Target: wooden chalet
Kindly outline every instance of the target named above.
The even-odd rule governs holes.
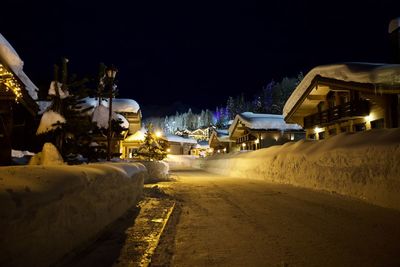
[[[305,136],[304,130],[299,125],[286,123],[285,122],[282,115],[266,114],[260,114],[249,112],[243,112],[245,113],[238,114],[229,128],[229,139],[235,142],[235,146],[231,149],[232,151],[247,150],[255,150],[268,147],[275,145],[280,145],[290,141],[296,141],[304,138]]]
[[[213,129],[209,140],[209,146],[213,153],[229,153],[236,145],[235,146],[235,141],[230,139],[228,130],[221,130]]]
[[[30,80],[22,70],[23,63],[14,50],[4,37],[0,33],[0,165],[7,165],[11,164],[11,159],[12,149],[23,150],[31,149],[32,141],[35,135],[35,130],[34,119],[38,110],[38,106],[34,100],[37,88]]]
[[[286,103],[284,109],[285,121],[301,125],[306,130],[307,139],[323,139],[344,132],[354,132],[372,129],[399,127],[400,65],[394,65],[363,63],[346,63],[316,67],[310,71],[294,91]]]

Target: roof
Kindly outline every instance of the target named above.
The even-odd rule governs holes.
[[[196,144],[197,144],[197,141],[195,139],[189,138],[184,138],[176,135],[172,135],[168,134],[169,135],[165,135],[165,139],[169,142],[185,143]]]
[[[21,59],[15,50],[11,45],[4,37],[0,32],[0,58],[4,64],[14,72],[14,73],[24,85],[30,97],[35,100],[38,98],[37,95],[38,89],[24,72],[23,69],[24,62]]]
[[[318,66],[312,69],[303,79],[290,96],[285,105],[283,111],[283,116],[286,117],[295,106],[298,101],[302,98],[305,93],[307,93],[315,78],[319,77],[332,79],[335,80],[347,82],[353,82],[363,84],[372,84],[381,92],[394,87],[400,87],[400,64],[385,64],[369,63],[352,62],[348,63],[344,63],[328,65]]]
[[[233,123],[228,130],[231,135],[239,122],[247,127],[247,128],[257,130],[268,130],[272,129],[285,130],[299,130],[303,128],[297,124],[289,124],[285,122],[282,115],[269,114],[265,114],[249,112],[245,112],[237,115],[236,116]]]
[[[400,17],[399,17],[397,18],[396,18],[390,21],[389,25],[388,32],[391,33],[395,31],[400,28]]]

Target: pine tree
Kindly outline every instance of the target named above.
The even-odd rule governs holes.
[[[142,159],[147,161],[162,160],[167,156],[166,149],[166,147],[160,144],[157,140],[154,133],[152,124],[148,124],[147,129],[147,131],[145,135],[145,139],[143,143],[138,149],[135,156],[137,156]]]

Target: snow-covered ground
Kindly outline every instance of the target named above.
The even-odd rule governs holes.
[[[169,167],[171,170],[175,169],[192,167],[196,167],[197,165],[196,159],[198,159],[198,157],[190,155],[174,155],[168,154],[167,158],[163,160],[167,163],[168,163]]]
[[[253,179],[260,179],[276,183],[291,184],[297,186],[333,192],[358,198],[382,206],[400,210],[400,129],[382,129],[356,133],[343,133],[326,140],[317,141],[305,140],[287,143],[282,145],[245,153],[236,153],[214,156],[204,160],[195,161],[195,164],[208,171],[230,176]]]
[[[48,266],[73,249],[86,242],[119,217],[130,207],[135,204],[142,192],[143,182],[147,175],[146,167],[139,163],[102,163],[76,166],[56,165],[22,166],[0,167],[0,249],[0,266]]]
[[[146,167],[148,174],[147,179],[145,179],[145,183],[149,182],[158,181],[168,180],[169,178],[169,167],[168,163],[161,161],[139,161]]]

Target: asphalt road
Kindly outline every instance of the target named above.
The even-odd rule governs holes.
[[[178,200],[180,208],[162,240],[153,262],[153,266],[286,266],[400,266],[400,212],[371,205],[358,200],[326,192],[321,192],[284,185],[270,184],[262,181],[238,179],[216,175],[197,170],[178,170],[171,173],[178,181],[159,185],[168,193]]]

